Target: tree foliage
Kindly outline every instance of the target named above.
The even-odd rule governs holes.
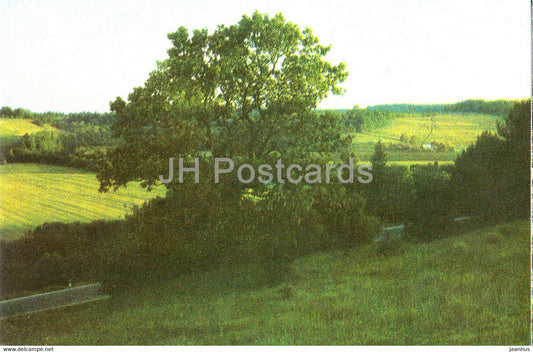
[[[503,99],[497,100],[470,99],[452,104],[447,104],[444,109],[445,112],[480,113],[501,116],[507,116],[513,108],[513,105],[518,101],[514,100],[507,100]]]
[[[377,173],[378,173],[384,169],[386,165],[386,156],[387,156],[385,148],[380,140],[376,143],[374,148],[374,152],[371,158],[372,168],[376,174]]]
[[[368,110],[377,111],[381,110],[384,111],[411,113],[478,113],[502,116],[507,116],[511,111],[516,100],[507,100],[503,99],[495,100],[473,99],[470,99],[459,102],[450,104],[381,104],[367,107]]]
[[[124,184],[135,179],[153,183],[165,168],[169,157],[197,155],[201,152],[210,151],[213,155],[230,157],[237,156],[247,159],[263,157],[273,150],[283,155],[298,146],[314,142],[318,129],[309,127],[309,122],[316,122],[317,117],[312,111],[329,93],[342,94],[340,86],[347,76],[344,63],[334,65],[323,59],[331,47],[321,45],[310,29],[301,30],[298,26],[285,20],[281,14],[271,17],[255,12],[251,17],[245,16],[234,26],[221,25],[210,35],[206,29],[193,31],[192,35],[183,27],[167,36],[172,43],[166,60],[158,63],[158,68],[151,73],[144,86],[135,88],[126,102],[118,97],[110,106],[117,116],[114,128],[117,137],[123,138],[126,144],[109,155],[109,164],[99,175],[103,189]]]
[[[458,209],[466,214],[486,216],[495,220],[505,218],[526,217],[529,213],[531,139],[530,141],[531,125],[530,113],[531,105],[530,100],[523,100],[514,104],[513,108],[503,123],[498,125],[498,136],[486,131],[478,137],[476,143],[472,145],[457,158],[455,171],[453,177],[454,192],[457,198]]]
[[[13,115],[14,113],[12,108],[8,106],[4,106],[0,108],[0,118],[8,118],[13,117]]]

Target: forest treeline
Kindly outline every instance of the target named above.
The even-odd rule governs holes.
[[[18,108],[14,109],[8,106],[4,106],[0,108],[0,118],[18,118],[34,120],[38,124],[49,124],[58,128],[67,129],[70,124],[82,123],[103,126],[110,126],[112,123],[114,114],[111,112],[100,113],[96,112],[75,112],[66,114],[62,112],[57,112],[49,111],[40,113],[38,112],[32,112],[31,110],[23,108]]]
[[[374,111],[378,110],[408,113],[476,113],[501,116],[504,117],[509,114],[516,100],[498,99],[499,100],[468,99],[457,103],[439,104],[380,104],[367,107],[367,109]]]

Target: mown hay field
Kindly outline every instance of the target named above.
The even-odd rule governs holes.
[[[73,168],[38,164],[11,164],[0,166],[0,192],[2,196],[0,204],[0,229],[1,239],[12,240],[22,236],[25,232],[45,222],[59,221],[64,222],[85,222],[98,219],[121,219],[135,205],[140,205],[145,201],[156,196],[164,196],[164,187],[159,187],[149,193],[137,183],[133,183],[115,192],[102,193],[98,192],[99,185],[94,173],[87,172]]]

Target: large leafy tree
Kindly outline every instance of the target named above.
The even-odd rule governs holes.
[[[3,118],[13,117],[13,110],[11,107],[7,106],[4,106],[0,108],[0,117]]]
[[[113,128],[117,137],[123,139],[124,144],[110,153],[106,164],[99,173],[102,189],[120,186],[132,180],[141,180],[150,185],[168,169],[168,157],[186,157],[208,155],[232,157],[238,156],[244,160],[260,160],[274,150],[283,156],[299,148],[303,150],[316,149],[315,143],[324,144],[321,116],[312,111],[329,93],[342,94],[340,85],[347,76],[344,63],[333,65],[324,59],[331,47],[321,45],[310,29],[301,30],[298,26],[285,20],[281,14],[271,17],[255,12],[251,17],[245,16],[234,26],[221,25],[210,35],[206,29],[193,31],[192,35],[183,27],[168,36],[172,43],[167,59],[158,63],[157,69],[151,73],[144,86],[135,88],[126,102],[120,98],[111,103],[111,108],[116,114],[116,121]],[[328,148],[336,149],[335,143],[328,143]]]

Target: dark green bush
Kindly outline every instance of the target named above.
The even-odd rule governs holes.
[[[46,223],[38,227],[19,240],[10,242],[6,241],[0,242],[2,254],[0,258],[0,284],[2,296],[20,292],[36,290],[56,285],[65,285],[70,281],[74,283],[80,282],[101,281],[105,277],[109,261],[123,252],[130,251],[124,243],[123,222],[117,221],[96,221],[88,224],[72,223],[68,224],[60,223]]]

